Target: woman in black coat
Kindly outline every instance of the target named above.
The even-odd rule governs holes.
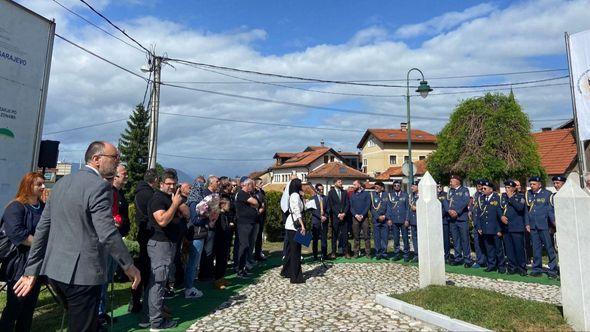
[[[32,172],[25,175],[21,181],[18,192],[14,200],[7,205],[1,220],[0,232],[11,242],[14,248],[3,263],[1,274],[6,278],[7,302],[0,319],[0,331],[30,331],[33,313],[36,305],[41,283],[37,282],[31,292],[23,297],[16,297],[13,287],[23,274],[31,245],[33,241],[36,226],[40,219],[44,206],[41,198],[44,188],[44,179],[41,174]]]

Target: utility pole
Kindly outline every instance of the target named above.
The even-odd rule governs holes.
[[[150,69],[154,73],[153,86],[151,100],[150,125],[149,140],[148,169],[156,169],[157,145],[158,132],[159,112],[160,82],[162,58],[157,56],[152,56],[152,65]]]

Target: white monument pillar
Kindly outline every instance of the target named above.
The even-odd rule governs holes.
[[[573,171],[569,176],[565,184],[554,197],[555,215],[557,229],[556,238],[559,248],[558,254],[559,258],[561,285],[561,293],[564,316],[576,331],[590,331],[590,195],[579,186],[579,175]]]
[[[419,197],[416,208],[417,216],[418,245],[419,259],[419,284],[421,288],[431,285],[445,285],[445,268],[443,242],[442,211],[441,204],[437,197],[437,184],[428,171],[419,182]]]

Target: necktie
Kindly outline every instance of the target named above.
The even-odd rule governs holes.
[[[318,196],[319,204],[320,204],[320,208],[321,216],[325,215],[324,214],[323,200],[322,196]]]
[[[336,190],[338,196],[340,201],[341,201],[341,192],[338,188],[338,190]]]

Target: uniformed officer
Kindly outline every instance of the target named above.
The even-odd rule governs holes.
[[[468,207],[470,199],[470,194],[468,189],[462,185],[460,176],[452,175],[450,181],[450,187],[448,195],[449,207],[448,213],[449,217],[449,227],[453,236],[455,253],[455,257],[452,265],[458,265],[463,264],[467,268],[472,267],[468,218]]]
[[[448,216],[448,207],[447,192],[444,190],[440,181],[437,181],[437,197],[441,203],[442,215],[443,233],[444,255],[446,263],[451,263],[450,244],[450,234]]]
[[[529,178],[529,185],[531,189],[526,192],[525,199],[528,209],[525,215],[525,225],[527,232],[530,232],[533,249],[533,262],[532,271],[530,275],[536,277],[541,276],[543,271],[542,266],[542,251],[544,246],[549,259],[548,265],[549,269],[547,273],[550,278],[556,278],[559,273],[556,254],[551,239],[549,232],[549,226],[555,224],[554,210],[551,192],[542,187],[541,178],[537,176]]]
[[[494,190],[493,185],[489,180],[481,180],[482,188],[478,203],[479,203],[478,209],[474,219],[474,224],[478,234],[483,240],[486,252],[487,264],[486,272],[498,271],[500,273],[506,273],[504,252],[502,244],[502,237],[503,235],[501,226],[502,224],[501,220],[503,211],[501,206],[500,197]]]
[[[518,192],[516,182],[512,180],[508,180],[504,182],[506,192],[501,195],[502,214],[503,234],[504,245],[508,262],[507,266],[508,274],[519,274],[522,276],[527,276],[526,265],[525,242],[524,232],[525,230],[525,222],[526,204],[524,194]]]
[[[394,252],[393,260],[398,260],[402,259],[402,255],[400,252],[400,234],[403,241],[403,258],[405,262],[409,261],[409,240],[408,235],[409,219],[409,202],[408,193],[401,191],[401,181],[395,180],[393,186],[394,191],[388,194],[389,202],[387,210],[387,214],[388,222],[391,226],[390,230],[393,234],[394,246]]]
[[[410,198],[410,213],[409,222],[412,240],[412,244],[414,251],[414,255],[412,261],[414,262],[418,262],[418,253],[417,216],[416,209],[417,211],[417,202],[419,198],[419,187],[418,189],[419,180],[415,180],[411,187],[412,192]]]
[[[557,190],[555,191],[559,191],[563,185],[564,185],[567,180],[567,179],[565,176],[560,175],[552,177],[552,181],[555,189]]]
[[[377,260],[388,259],[387,253],[388,233],[389,228],[386,214],[389,202],[387,193],[384,192],[385,185],[380,181],[375,182],[375,192],[370,192],[371,204],[371,214],[373,221],[373,227],[375,251],[375,256]]]
[[[483,237],[479,233],[474,226],[473,230],[474,248],[476,256],[476,260],[472,267],[475,268],[486,267],[487,265],[486,248]],[[473,197],[472,220],[475,220],[475,216],[479,215],[481,213],[481,209],[483,194],[483,184],[488,182],[488,180],[482,179],[478,179],[476,182],[476,191]]]

